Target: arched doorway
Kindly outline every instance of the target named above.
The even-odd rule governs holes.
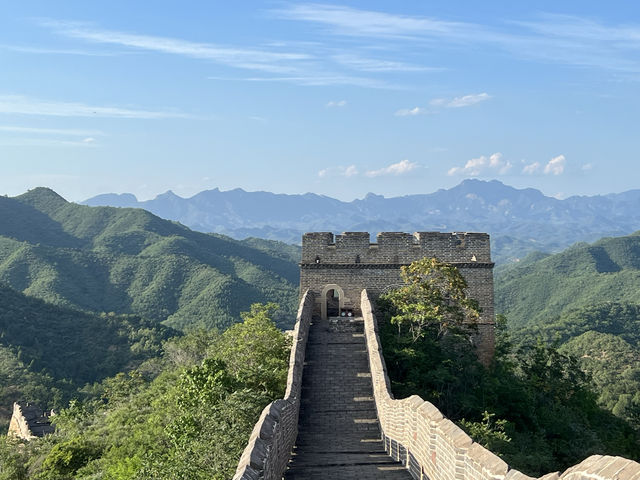
[[[326,319],[330,316],[340,316],[340,311],[344,306],[344,292],[342,288],[335,284],[329,284],[322,288],[321,297],[321,315],[322,319]]]

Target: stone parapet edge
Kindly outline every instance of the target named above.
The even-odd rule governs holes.
[[[529,476],[509,467],[502,459],[475,442],[461,429],[448,419],[432,404],[415,395],[401,400],[394,399],[392,394],[380,343],[377,323],[367,291],[363,290],[361,296],[361,309],[364,320],[365,335],[375,402],[385,448],[388,454],[403,464],[415,479],[446,480],[533,480]],[[582,479],[605,480],[640,480],[640,464],[632,460],[611,456],[593,455],[562,473],[554,472],[539,478],[546,480],[577,480]]]
[[[302,296],[292,337],[293,341],[290,357],[286,391],[283,399],[276,400],[265,407],[254,427],[244,451],[239,461],[233,480],[281,480],[287,465],[297,437],[301,386],[305,354],[314,301],[313,293],[307,290]]]

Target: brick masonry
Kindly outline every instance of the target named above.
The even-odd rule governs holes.
[[[303,455],[289,465],[292,452],[297,441],[303,385],[311,395],[306,397],[305,408],[310,416],[302,419],[301,425],[310,425],[319,435],[302,438],[300,443],[326,452],[324,461],[333,464],[337,476],[328,476],[324,467],[298,478],[399,478],[403,472],[418,480],[533,480],[508,466],[503,460],[473,441],[467,434],[449,420],[432,404],[415,395],[399,401],[393,398],[382,354],[375,317],[368,291],[362,290],[359,307],[363,320],[364,346],[352,340],[355,350],[366,349],[364,366],[359,355],[353,357],[356,364],[344,370],[348,373],[353,366],[358,373],[366,369],[367,386],[363,384],[352,392],[352,405],[334,389],[328,393],[344,404],[342,410],[337,410],[333,419],[320,402],[327,399],[322,382],[331,380],[328,370],[322,367],[323,357],[316,352],[306,353],[315,302],[312,292],[305,292],[301,300],[295,329],[285,398],[274,402],[265,408],[254,428],[238,465],[234,480],[282,480],[288,465],[292,467],[290,474],[295,476],[297,468],[318,465],[318,456],[311,457],[312,463],[306,463]],[[593,455],[562,473],[555,472],[542,476],[539,480],[640,480],[640,464],[620,457]],[[371,394],[375,408],[370,413],[366,406],[358,417],[368,421],[360,423],[365,426],[375,423],[379,428],[380,442],[375,437],[375,430],[363,427],[362,434],[368,436],[406,470],[402,472],[382,456],[377,457],[378,466],[370,459],[360,472],[357,468],[359,452],[350,446],[335,455],[328,452],[331,446],[347,445],[353,438],[353,432],[346,433],[340,423],[348,417],[350,408],[360,402],[365,403]],[[312,351],[320,343],[337,343],[328,329],[311,339]],[[336,346],[346,360],[347,348]],[[337,328],[337,340],[346,333]],[[353,468],[341,467],[335,463],[350,464]],[[306,370],[303,365],[308,360],[311,366]],[[362,394],[360,388],[372,389]],[[311,377],[305,380],[303,372]],[[376,472],[368,474],[367,468]],[[339,462],[336,455],[343,455]]]
[[[391,392],[378,333],[377,323],[368,291],[363,290],[361,296],[361,308],[364,320],[364,329],[375,403],[385,448],[392,457],[406,466],[413,478],[435,480],[531,480],[533,479],[508,466],[502,459],[475,442],[462,430],[449,420],[432,404],[415,395],[401,400],[394,399]],[[542,476],[539,480],[580,480],[584,479],[605,480],[640,480],[640,463],[620,457],[593,455],[562,473],[555,472]]]
[[[376,243],[370,243],[370,234],[366,232],[348,232],[335,236],[329,232],[315,232],[303,234],[301,268],[300,291],[310,290],[315,296],[314,313],[326,319],[326,293],[333,288],[340,292],[340,307],[352,308],[356,315],[360,314],[360,294],[364,288],[375,298],[388,289],[402,285],[401,267],[426,257],[433,257],[456,266],[468,284],[468,296],[478,301],[482,311],[478,324],[478,332],[475,339],[480,360],[487,365],[494,354],[494,309],[493,264],[491,260],[489,235],[485,233],[458,233],[418,232],[413,234],[397,232],[382,232],[378,234]]]

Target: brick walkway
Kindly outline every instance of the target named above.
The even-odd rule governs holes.
[[[363,330],[363,318],[322,320],[314,318],[309,333],[303,377],[299,431],[292,458],[284,478],[288,480],[395,479],[411,479],[409,472],[385,453],[380,437],[380,432],[375,409]]]

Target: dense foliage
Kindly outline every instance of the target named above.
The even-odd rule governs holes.
[[[132,315],[92,314],[55,306],[38,299],[28,297],[0,283],[0,406],[0,428],[6,428],[13,401],[24,399],[52,408],[62,407],[76,391],[86,383],[92,383],[136,367],[146,360],[158,356],[161,351],[162,342],[178,333],[170,328]]]
[[[592,245],[584,244],[577,244],[560,253],[553,255],[532,254],[520,263],[500,270],[496,277],[495,299],[497,311],[508,316],[511,327],[518,328],[544,324],[558,317],[567,310],[590,306],[604,301],[640,303],[640,291],[637,287],[640,281],[640,232],[629,236],[602,239]]]
[[[127,374],[119,374],[85,390],[86,399],[73,402],[56,417],[56,433],[18,448],[9,440],[0,440],[0,478],[61,480],[70,478],[122,480],[129,479],[227,479],[231,477],[250,433],[262,409],[271,401],[283,395],[288,365],[287,358],[290,340],[269,318],[275,312],[275,305],[253,305],[250,312],[243,315],[244,321],[221,334],[210,331],[195,331],[165,343],[162,357],[148,361],[139,368]]]
[[[241,311],[247,310],[253,302],[279,301],[283,309],[274,317],[283,326],[291,326],[297,301],[298,268],[288,255],[273,256],[274,245],[267,242],[241,242],[219,235],[196,233],[179,224],[161,219],[143,210],[102,207],[89,207],[67,202],[51,190],[39,188],[15,198],[0,197],[0,280],[17,290],[57,305],[92,312],[114,312],[118,314],[134,314],[181,329],[196,325],[207,327],[225,328],[237,320]]]
[[[395,395],[401,397],[416,394],[433,403],[448,417],[458,422],[479,441],[502,456],[512,466],[532,476],[563,469],[580,461],[590,454],[605,453],[637,458],[640,451],[637,430],[598,405],[587,376],[579,367],[578,361],[552,344],[538,341],[513,346],[503,317],[500,325],[496,355],[490,368],[485,369],[477,361],[469,336],[464,333],[441,335],[441,325],[435,323],[416,340],[409,323],[393,321],[406,307],[402,302],[397,304],[393,293],[380,298],[378,308],[384,354]]]

